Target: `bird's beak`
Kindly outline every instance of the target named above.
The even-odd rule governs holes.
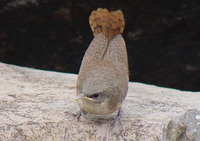
[[[86,99],[92,101],[93,101],[93,99],[85,96],[84,93],[80,93],[76,98],[75,101],[79,100],[80,99]]]

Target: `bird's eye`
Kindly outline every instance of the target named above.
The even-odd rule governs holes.
[[[95,99],[99,97],[99,94],[94,94],[88,97],[91,97],[89,98]]]

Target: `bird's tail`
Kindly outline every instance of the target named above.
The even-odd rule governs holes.
[[[109,11],[106,9],[98,8],[97,10],[92,12],[89,18],[89,22],[94,35],[95,36],[100,33],[102,32],[105,37],[106,37],[108,42],[113,39],[116,35],[121,34],[123,33],[125,24],[125,20],[123,14],[121,10],[113,11]]]

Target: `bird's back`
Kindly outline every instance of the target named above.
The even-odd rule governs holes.
[[[121,104],[125,97],[128,89],[129,74],[128,69],[128,61],[126,47],[125,42],[121,34],[123,33],[125,23],[123,15],[121,10],[109,12],[107,9],[99,9],[91,13],[90,19],[90,23],[94,36],[94,38],[87,50],[82,61],[77,81],[76,92],[78,96],[81,93],[85,93],[89,94],[101,92],[105,91],[109,91],[111,99],[109,105],[111,109],[116,110],[120,108]]]

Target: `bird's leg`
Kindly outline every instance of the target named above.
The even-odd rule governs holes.
[[[87,114],[87,112],[85,112],[85,111],[80,109],[77,114],[76,117],[79,122],[80,117],[83,115]]]
[[[79,122],[79,120],[82,115],[82,110],[79,110],[76,116],[76,118]]]
[[[119,121],[119,123],[121,126],[122,128],[121,117],[122,113],[121,115],[122,112],[121,107],[118,112],[117,116],[114,121],[112,125],[114,127],[115,126],[117,121]]]

